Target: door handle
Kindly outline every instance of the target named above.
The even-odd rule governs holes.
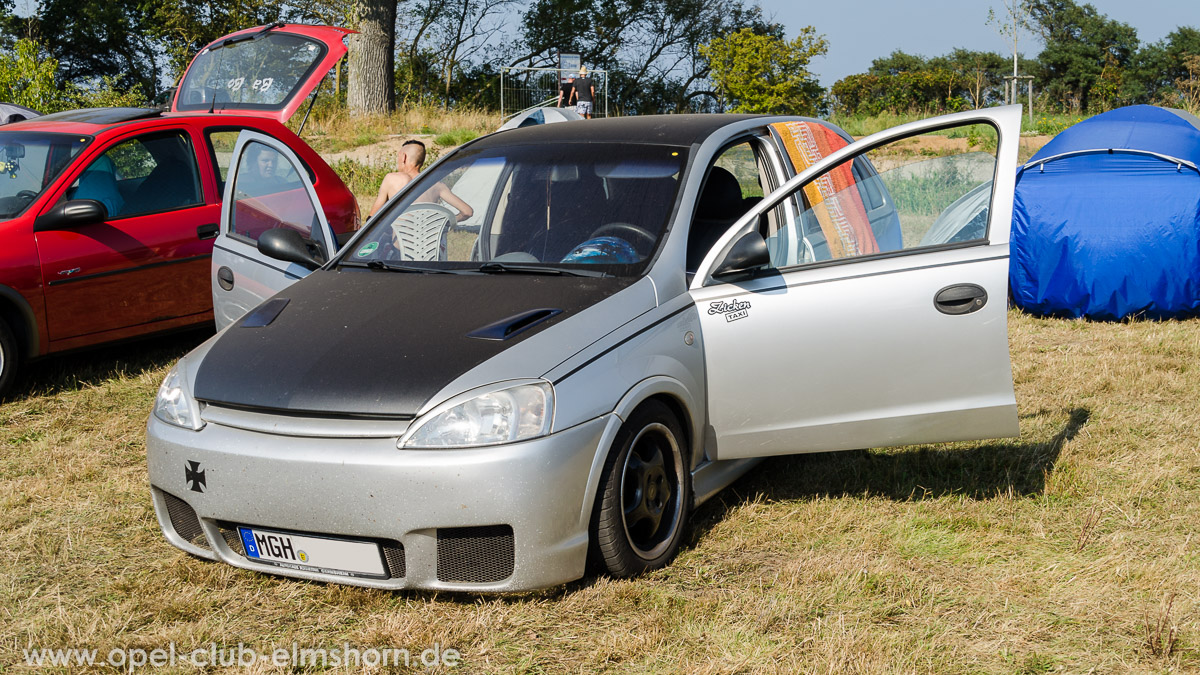
[[[972,313],[984,307],[988,298],[986,290],[977,284],[956,284],[942,289],[935,295],[934,304],[938,311],[948,315],[960,315]]]
[[[234,275],[232,269],[226,266],[221,266],[217,272],[217,280],[221,288],[227,291],[231,291],[234,287]]]
[[[215,238],[219,232],[219,225],[214,223],[197,226],[197,235],[200,240],[206,240]]]

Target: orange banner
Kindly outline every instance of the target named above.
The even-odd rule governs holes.
[[[829,247],[833,259],[879,252],[879,248],[858,189],[848,189],[855,186],[851,162],[847,161],[826,172],[803,188],[809,207],[816,216]],[[841,136],[831,129],[817,122],[796,121],[771,124],[782,140],[796,173],[800,173],[825,157],[848,144]]]

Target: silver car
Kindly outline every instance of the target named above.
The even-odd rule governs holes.
[[[690,513],[763,457],[785,454],[1009,436],[1018,432],[1006,330],[1006,289],[1020,110],[1017,106],[955,114],[895,128],[857,141],[827,122],[799,117],[684,115],[573,122],[499,132],[452,151],[405,188],[349,242],[335,241],[302,164],[280,142],[245,131],[235,150],[214,261],[214,298],[221,332],[179,361],[164,380],[147,427],[149,473],[156,513],[167,541],[190,554],[261,572],[382,588],[520,591],[580,579],[590,558],[613,576],[630,576],[666,565],[677,552]],[[273,176],[256,173],[263,153],[273,153]]]

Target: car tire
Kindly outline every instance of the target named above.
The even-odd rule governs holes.
[[[15,337],[5,320],[0,319],[0,399],[3,399],[8,389],[14,380],[16,372],[20,364],[20,358]]]
[[[682,540],[691,503],[691,478],[684,433],[677,417],[665,404],[651,400],[639,406],[620,429],[604,466],[591,525],[590,538],[593,561],[612,576],[625,578],[663,567],[675,556]]]

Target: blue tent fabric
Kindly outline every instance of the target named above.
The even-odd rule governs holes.
[[[1200,121],[1188,114],[1150,106],[1131,106],[1091,118],[1063,132],[1040,150],[1018,177],[1014,205],[1009,282],[1015,304],[1028,312],[1042,315],[1117,320],[1133,315],[1159,319],[1200,315],[1200,171]]]

